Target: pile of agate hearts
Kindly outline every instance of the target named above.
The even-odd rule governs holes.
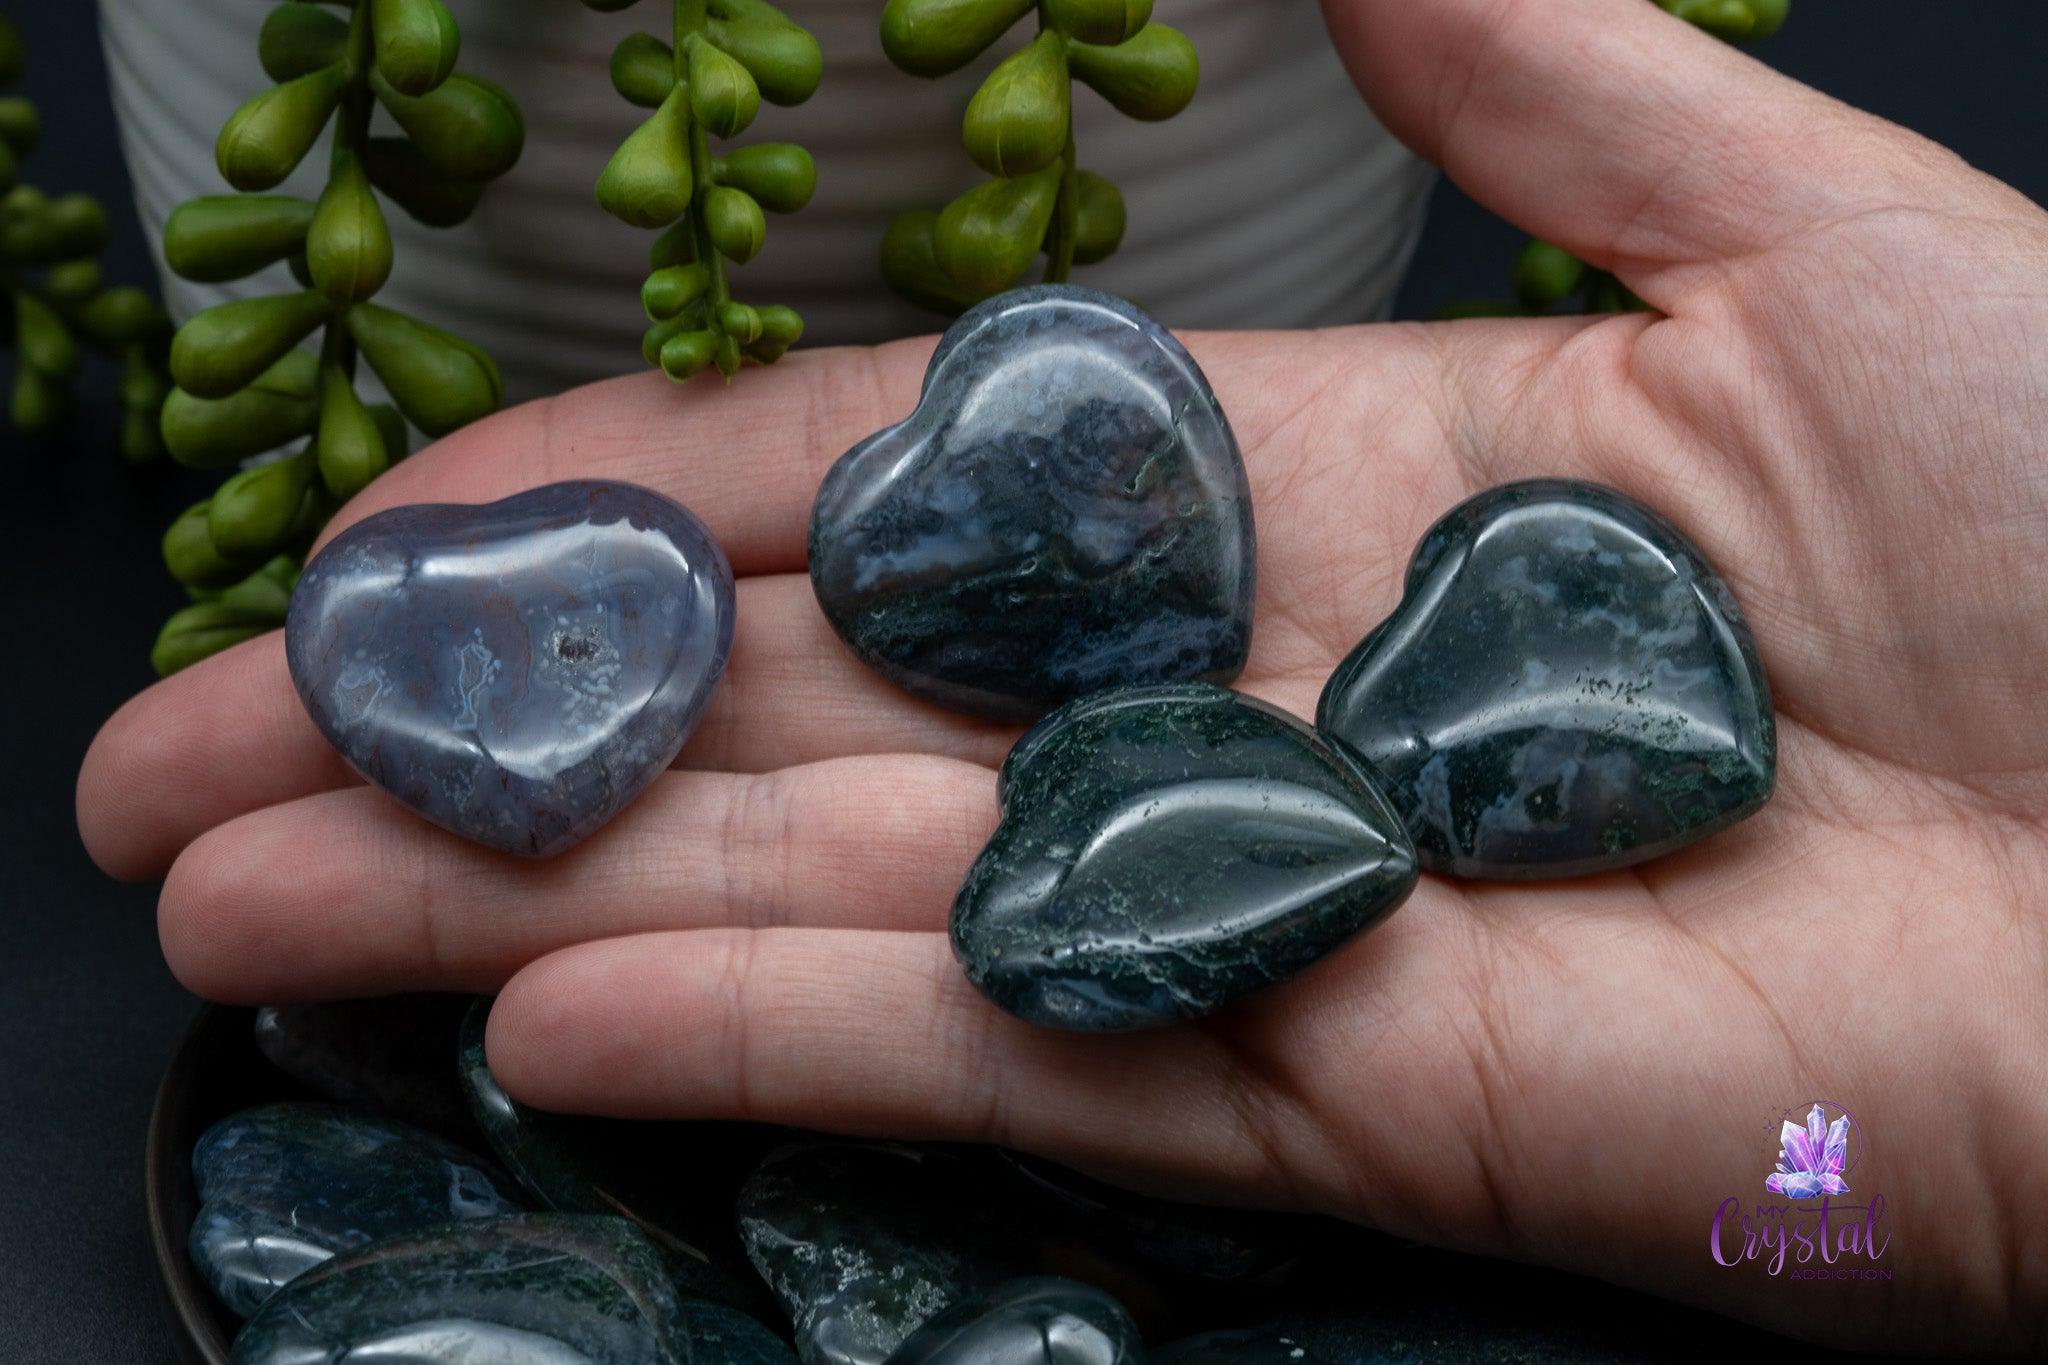
[[[1001,777],[1002,822],[966,880],[951,917],[952,945],[973,983],[1005,1009],[1040,1024],[1085,1031],[1139,1029],[1199,1015],[1300,971],[1394,910],[1416,884],[1417,864],[1407,833],[1368,772],[1336,745],[1279,710],[1217,686],[1182,684],[1106,692],[1072,703],[1043,721],[1010,752]]]
[[[1614,491],[1587,483],[1547,480],[1497,487],[1453,509],[1426,534],[1409,565],[1403,601],[1334,672],[1321,698],[1317,723],[1381,772],[1429,870],[1462,877],[1509,879],[1574,876],[1627,866],[1683,847],[1758,810],[1774,788],[1775,740],[1769,689],[1754,641],[1730,591],[1697,550],[1664,518]]]
[[[1075,286],[1049,285],[1001,294],[970,311],[947,332],[930,364],[919,403],[911,417],[862,441],[832,466],[817,496],[809,534],[810,573],[823,614],[861,659],[903,688],[939,704],[1006,721],[1034,720],[1069,699],[1115,685],[1188,680],[1228,681],[1242,671],[1251,639],[1256,546],[1247,478],[1235,438],[1202,373],[1170,333],[1121,300]]]
[[[540,858],[561,852],[612,818],[670,764],[695,725],[726,664],[734,628],[735,592],[726,557],[699,521],[675,502],[631,485],[578,481],[539,488],[489,505],[409,505],[371,516],[340,534],[307,568],[291,600],[286,650],[294,683],[318,727],[359,773],[435,823],[488,846]]]

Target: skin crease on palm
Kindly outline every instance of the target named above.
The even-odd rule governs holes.
[[[1034,1031],[981,1001],[951,959],[943,928],[954,889],[996,820],[994,769],[1014,736],[916,703],[858,666],[819,617],[803,570],[806,515],[824,467],[860,436],[910,411],[932,341],[794,355],[727,388],[638,375],[502,414],[404,463],[348,508],[337,525],[398,502],[487,500],[569,476],[629,479],[674,495],[708,521],[743,576],[732,670],[676,770],[588,843],[545,865],[506,859],[434,830],[350,778],[298,706],[276,637],[251,642],[149,689],[107,723],[80,778],[80,826],[95,858],[119,877],[165,877],[159,928],[173,970],[202,996],[245,1003],[425,989],[502,990],[489,1031],[491,1063],[512,1092],[541,1106],[644,1116],[756,1118],[853,1133],[1007,1142],[1163,1193],[1333,1212],[1421,1240],[1584,1270],[1841,1346],[2021,1354],[2048,1342],[2048,612],[2048,214],[1927,142],[1800,87],[1638,0],[1327,0],[1332,35],[1385,123],[1501,214],[1618,274],[1662,314],[1188,337],[1244,442],[1260,521],[1261,591],[1247,690],[1308,717],[1328,671],[1396,602],[1407,554],[1435,517],[1480,487],[1543,474],[1610,483],[1672,517],[1729,577],[1762,643],[1780,711],[1780,788],[1762,815],[1696,848],[1636,870],[1565,884],[1479,886],[1427,878],[1399,915],[1300,979],[1189,1028],[1089,1039]],[[1889,1283],[1797,1283],[1708,1257],[1708,1222],[1724,1197],[1763,1203],[1767,1119],[1820,1095],[1857,1115],[1891,1232]]]

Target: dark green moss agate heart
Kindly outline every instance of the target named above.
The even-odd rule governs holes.
[[[1025,736],[1003,765],[1001,822],[956,899],[951,922],[953,949],[976,985],[1002,1008],[1035,1023],[1081,1031],[1133,1030],[1201,1015],[1304,969],[1398,907],[1416,883],[1417,861],[1402,822],[1365,769],[1336,745],[1281,711],[1217,686],[1182,684],[1103,692],[1067,705]]]
[[[1255,549],[1250,493],[1236,440],[1203,374],[1171,333],[1120,299],[1078,287],[1052,284],[1002,294],[974,308],[949,330],[930,363],[916,412],[855,446],[828,472],[818,495],[809,533],[809,566],[818,602],[832,626],[862,660],[898,685],[940,705],[1008,721],[1033,721],[1066,700],[1109,686],[1186,680],[1229,681],[1244,667],[1251,641]]]
[[[1753,639],[1730,590],[1697,549],[1662,516],[1612,490],[1582,482],[1543,480],[1497,487],[1453,509],[1423,538],[1410,564],[1402,604],[1335,670],[1321,699],[1317,724],[1380,770],[1429,870],[1469,878],[1522,879],[1581,875],[1640,863],[1702,839],[1760,809],[1775,785],[1775,734],[1768,682]]]

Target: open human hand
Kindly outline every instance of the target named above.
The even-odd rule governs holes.
[[[1163,1192],[1333,1212],[1429,1242],[1565,1265],[1841,1344],[2020,1352],[2048,1342],[2048,688],[2048,215],[1939,148],[1779,77],[1638,0],[1327,0],[1333,34],[1386,122],[1498,211],[1621,278],[1659,314],[1187,337],[1245,444],[1260,528],[1258,628],[1243,688],[1306,717],[1334,664],[1395,605],[1408,552],[1435,517],[1482,486],[1543,474],[1607,482],[1675,520],[1732,582],[1760,641],[1779,705],[1780,784],[1756,819],[1666,861],[1571,883],[1479,886],[1428,878],[1396,917],[1296,981],[1195,1025],[1128,1037],[1057,1036],[1002,1016],[967,985],[943,932],[953,892],[996,820],[996,766],[1015,734],[924,706],[856,664],[817,611],[804,570],[805,521],[823,469],[853,441],[911,409],[930,341],[798,355],[723,392],[636,376],[503,414],[400,465],[343,513],[342,524],[396,502],[488,500],[565,477],[619,477],[672,494],[711,525],[739,572],[739,630],[728,678],[677,768],[589,842],[544,865],[493,854],[429,826],[354,780],[299,707],[277,637],[255,640],[149,689],[108,722],[80,777],[80,828],[100,864],[121,877],[165,876],[160,931],[173,970],[201,995],[246,1003],[434,988],[501,992],[489,1032],[493,1070],[533,1104],[641,1116],[753,1118],[847,1132],[1003,1142]],[[1762,1119],[1820,1094],[1845,1105],[1882,1144],[1894,1280],[1798,1285],[1709,1258],[1706,1227],[1723,1197],[1761,1186]]]

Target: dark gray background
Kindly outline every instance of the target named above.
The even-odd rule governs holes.
[[[62,439],[29,442],[0,425],[0,620],[9,621],[0,697],[6,730],[0,828],[0,1362],[121,1361],[149,1365],[172,1360],[143,1233],[142,1138],[154,1083],[193,1005],[159,963],[153,933],[154,888],[113,886],[92,869],[73,830],[72,786],[78,762],[100,719],[150,679],[145,656],[160,620],[180,602],[157,557],[157,537],[180,508],[205,494],[210,480],[162,466],[128,469],[117,459],[110,368],[93,365],[78,419]],[[1800,78],[1942,141],[2040,201],[2048,201],[2048,147],[2039,66],[2048,46],[2048,5],[2018,0],[1799,0],[1788,28],[1762,50],[1767,60]],[[84,0],[16,0],[6,8],[32,43],[27,91],[44,111],[45,141],[28,163],[29,177],[50,190],[95,192],[115,211],[109,277],[142,282],[149,275],[117,153],[92,5]],[[1501,295],[1519,236],[1444,186],[1398,313],[1417,318],[1456,298]],[[0,357],[0,382],[11,378],[10,357]]]

